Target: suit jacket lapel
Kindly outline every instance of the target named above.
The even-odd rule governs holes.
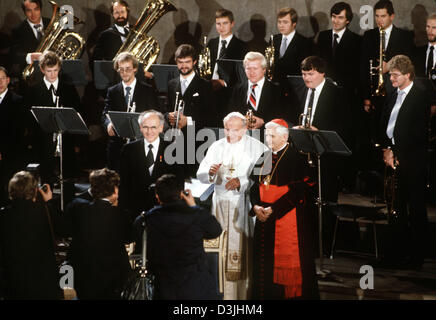
[[[138,172],[140,176],[144,177],[148,177],[150,176],[148,168],[146,168],[146,164],[145,145],[144,139],[139,139],[137,145],[137,151],[132,154],[139,157],[133,161],[138,161],[139,167],[140,172]]]
[[[121,82],[117,85],[116,90],[117,94],[118,92],[120,102],[121,102],[120,106],[120,110],[123,111],[127,111],[127,105],[125,101],[124,88],[122,82]]]
[[[160,139],[158,151],[155,163],[154,162],[154,167],[152,172],[152,176],[151,176],[153,181],[157,180],[157,178],[159,178],[161,172],[162,162],[163,160],[164,162],[164,150],[165,152],[164,144],[162,140],[163,139],[161,135]]]

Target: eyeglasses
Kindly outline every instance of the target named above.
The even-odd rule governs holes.
[[[398,73],[390,73],[390,77],[394,78],[395,79],[396,79],[404,74]]]
[[[133,68],[129,68],[131,67],[127,68],[119,68],[117,71],[117,72],[122,73],[131,73],[133,70]]]

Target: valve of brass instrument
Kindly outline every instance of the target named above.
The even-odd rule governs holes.
[[[251,109],[246,112],[246,116],[245,116],[247,121],[247,125],[248,129],[253,129],[255,126],[256,120],[254,116],[253,111]]]

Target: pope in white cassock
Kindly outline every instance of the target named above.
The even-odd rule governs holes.
[[[251,208],[249,196],[250,184],[249,176],[256,162],[267,148],[264,144],[258,140],[246,135],[247,127],[246,119],[240,112],[232,112],[224,118],[225,137],[213,143],[209,148],[205,157],[200,164],[196,177],[202,182],[215,184],[212,202],[212,212],[220,223],[224,231],[225,255],[224,300],[250,299],[249,294],[252,258],[251,253],[251,243],[254,227],[254,219],[248,215]]]

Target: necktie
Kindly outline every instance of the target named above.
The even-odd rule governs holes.
[[[405,92],[401,90],[399,90],[397,96],[396,102],[390,116],[386,132],[388,138],[392,139],[392,142],[395,143],[394,141],[393,134],[398,114],[404,99]]]
[[[286,51],[287,47],[287,38],[284,36],[282,36],[282,41],[280,49],[280,57],[281,59],[284,55]]]
[[[154,145],[150,144],[148,146],[149,149],[148,152],[146,156],[146,167],[149,168],[154,164],[154,159],[152,150],[153,146]]]
[[[219,58],[217,59],[221,59],[225,56],[226,50],[226,44],[227,44],[226,40],[222,40],[221,43],[221,48],[219,54]]]
[[[181,82],[181,92],[182,96],[183,96],[186,90],[187,86],[187,79],[183,79]]]
[[[124,89],[126,90],[125,99],[125,101],[128,108],[130,100],[130,95],[131,87],[127,87]]]
[[[309,90],[311,90],[311,91],[310,95],[309,100],[306,111],[305,112],[304,118],[304,122],[306,122],[306,118],[308,115],[308,109],[311,108],[311,121],[312,123],[313,115],[313,106],[314,100],[315,90],[314,88]]]
[[[251,106],[254,110],[257,110],[257,105],[256,98],[255,89],[257,86],[257,84],[252,84],[251,86],[251,90],[249,100],[249,102]]]
[[[52,95],[53,102],[56,104],[56,102],[57,96],[56,91],[53,84],[51,84],[49,90]],[[53,97],[54,94],[55,97]]]
[[[34,25],[35,30],[36,28],[37,34],[37,40],[40,41],[42,37],[42,35],[41,24],[38,24]]]
[[[383,29],[381,32],[382,44],[383,51],[387,50],[386,49],[386,33]]]
[[[334,33],[334,37],[333,41],[332,50],[333,56],[335,56],[335,53],[338,45],[338,41],[339,35],[336,33]]]
[[[430,46],[430,49],[427,61],[427,75],[430,76],[432,68],[433,68],[434,61],[433,58],[434,52],[433,54],[434,48],[434,46]]]
[[[124,37],[127,37],[129,33],[129,28],[125,27],[123,28],[124,30]]]

